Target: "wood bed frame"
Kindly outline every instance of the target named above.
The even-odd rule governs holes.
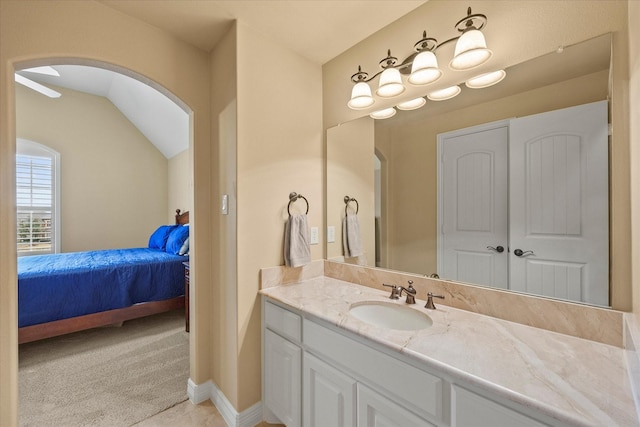
[[[160,301],[146,302],[133,305],[129,307],[111,310],[65,319],[34,325],[22,327],[18,329],[18,343],[21,344],[103,326],[107,326],[134,319],[185,307],[185,296],[181,296],[174,298]],[[178,208],[175,216],[176,224],[189,224],[189,211],[182,213]]]

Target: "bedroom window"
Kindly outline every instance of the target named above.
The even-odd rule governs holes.
[[[18,256],[54,253],[59,252],[59,244],[58,233],[59,229],[58,174],[59,154],[43,145],[30,141],[18,139],[17,144],[16,167],[17,238],[17,246]]]

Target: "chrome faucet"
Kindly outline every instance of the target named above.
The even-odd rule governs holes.
[[[392,288],[391,289],[391,293],[389,297],[391,299],[397,300],[401,296],[402,290],[402,288],[398,286],[394,285],[383,284],[383,286]]]
[[[433,310],[437,309],[436,308],[435,304],[433,302],[433,297],[442,299],[446,298],[442,295],[434,295],[433,293],[429,292],[427,295],[428,298],[426,303],[425,308]]]

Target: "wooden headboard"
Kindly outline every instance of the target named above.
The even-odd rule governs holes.
[[[176,209],[176,214],[175,216],[176,224],[188,224],[189,222],[189,211],[183,212],[182,214],[180,209]]]

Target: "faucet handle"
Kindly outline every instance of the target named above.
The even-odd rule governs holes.
[[[392,288],[391,291],[391,293],[389,297],[391,299],[399,299],[400,296],[402,291],[402,288],[398,286],[394,285],[384,284],[383,282],[383,286]]]
[[[434,310],[436,309],[435,305],[433,302],[433,297],[440,298],[440,299],[444,299],[446,298],[442,295],[434,295],[433,293],[429,292],[428,292],[427,296],[428,298],[426,303],[425,308],[429,309]]]

